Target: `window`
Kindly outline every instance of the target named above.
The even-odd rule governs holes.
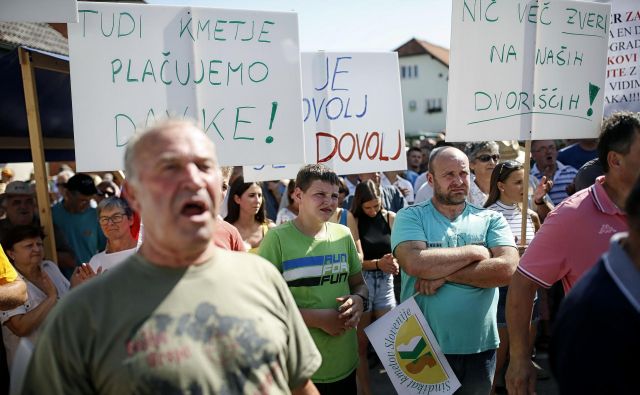
[[[418,66],[416,65],[413,66],[414,70],[414,77],[417,78],[418,76]]]
[[[441,112],[443,111],[442,106],[442,101],[441,97],[436,99],[426,99],[426,106],[425,113],[429,113],[427,114]]]
[[[410,100],[409,103],[409,110],[413,112],[416,111],[417,108],[417,104],[415,100]]]
[[[406,66],[401,66],[401,78],[404,79],[406,78]]]

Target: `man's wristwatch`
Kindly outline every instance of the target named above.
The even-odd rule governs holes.
[[[368,310],[369,305],[369,301],[368,298],[367,298],[362,295],[358,293],[351,294],[353,295],[358,296],[362,299],[363,303],[363,312]]]

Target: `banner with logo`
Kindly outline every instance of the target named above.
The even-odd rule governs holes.
[[[365,331],[385,368],[398,394],[453,394],[461,385],[441,351],[433,333],[414,299],[410,298],[367,327]]]

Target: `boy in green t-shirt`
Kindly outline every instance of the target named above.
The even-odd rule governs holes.
[[[293,198],[299,203],[299,214],[294,220],[278,226],[267,233],[260,247],[259,254],[273,263],[283,275],[307,326],[322,356],[322,364],[312,378],[321,394],[356,394],[355,370],[358,364],[357,338],[355,329],[368,302],[368,291],[361,272],[361,265],[351,233],[345,226],[328,222],[337,207],[339,182],[336,174],[325,166],[315,164],[303,167],[298,173]]]

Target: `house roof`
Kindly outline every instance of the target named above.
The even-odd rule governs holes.
[[[426,54],[430,55],[447,67],[449,67],[449,49],[433,44],[423,40],[413,38],[396,49],[395,50],[399,57]]]
[[[0,45],[8,49],[12,49],[22,45],[57,54],[68,55],[68,40],[46,23],[20,22],[0,22]]]

